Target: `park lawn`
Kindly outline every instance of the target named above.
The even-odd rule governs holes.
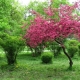
[[[53,63],[51,64],[42,64],[41,61],[40,57],[32,57],[30,53],[25,53],[27,54],[19,54],[17,58],[17,65],[14,66],[16,67],[11,66],[7,66],[6,63],[7,63],[6,60],[5,56],[1,56],[0,59],[0,80],[79,80],[80,78],[80,57],[75,56],[73,59],[74,64],[73,65],[73,69],[71,70],[68,69],[69,64],[68,60],[65,55],[62,55],[57,58],[53,58]]]

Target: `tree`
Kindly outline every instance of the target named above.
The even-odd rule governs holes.
[[[33,1],[31,1],[29,5],[25,7],[25,19],[27,23],[28,24],[25,23],[22,27],[23,29],[24,31],[23,31],[25,35],[25,32],[26,28],[28,28],[30,24],[30,20],[31,21],[34,19],[35,15],[31,13],[33,9],[34,10],[36,10],[34,11],[41,13],[39,14],[45,15],[44,11],[44,7],[48,7],[48,3],[46,2],[35,1],[37,0]],[[31,52],[32,52],[32,56],[36,56],[40,55],[43,51],[43,46],[41,45],[40,45],[35,48],[31,48],[33,47],[28,46]],[[25,25],[27,27],[23,28]]]
[[[47,9],[49,5],[50,7],[50,2],[46,1],[45,2],[33,1],[32,3],[32,0],[28,6],[26,6],[25,17],[27,24],[25,28],[25,29],[29,27],[30,25],[30,21],[32,21],[34,19],[35,15],[31,13],[33,10],[37,12],[45,17],[47,17],[47,14],[45,14],[44,9],[45,7]],[[66,4],[67,2],[68,1],[64,0],[64,3],[63,0],[54,0],[54,1],[51,5],[52,8],[59,8],[60,3]],[[31,52],[34,53],[33,56],[35,54],[36,57],[36,54],[40,53],[40,50],[42,53],[43,49],[43,45],[40,45],[36,48],[32,48],[30,47]],[[57,11],[55,17],[53,15],[54,18],[58,16]],[[53,44],[52,48],[54,46]],[[54,6],[53,7],[53,5],[54,5]],[[35,13],[35,12],[34,11],[34,13]],[[24,25],[25,25],[25,24],[24,23]],[[24,27],[24,26],[23,25],[23,27]],[[24,31],[24,33],[25,33],[25,32]]]
[[[10,33],[13,35],[20,35],[21,33],[21,26],[23,23],[24,21],[25,23],[24,16],[25,7],[19,4],[18,2],[14,1],[10,12],[10,18],[9,23],[11,27],[10,29]]]
[[[79,19],[80,17],[76,15],[76,13],[74,12],[78,6],[78,3],[73,4],[75,5],[70,6],[66,4],[67,5],[61,5],[59,9],[57,9],[58,13],[59,20],[55,21],[54,19],[50,18],[55,15],[55,9],[50,7],[44,12],[47,13],[48,13],[49,17],[48,15],[46,19],[44,16],[42,16],[38,13],[34,11],[33,12],[36,16],[28,29],[24,37],[26,40],[26,44],[29,46],[34,48],[41,44],[45,45],[45,43],[51,41],[55,40],[62,48],[65,55],[68,57],[69,61],[70,68],[72,68],[73,63],[70,56],[68,55],[65,49],[64,42],[63,44],[64,39],[73,34],[74,35],[78,36],[79,39],[80,35],[80,29],[79,25],[80,25]]]
[[[22,50],[23,50],[23,49],[25,46],[25,42],[21,37],[17,36],[11,36],[5,33],[1,34],[0,35],[0,45],[4,51],[6,55],[8,65],[15,65],[17,63],[16,58],[17,58],[17,54]]]
[[[0,32],[7,32],[10,28],[9,22],[10,16],[10,12],[12,7],[11,6],[11,5],[13,1],[14,0],[0,0],[0,7],[1,5],[0,10]]]
[[[36,1],[31,1],[29,5],[27,7],[26,5],[25,12],[25,18],[27,21],[27,26],[29,26],[28,23],[30,24],[30,20],[33,20],[34,18],[34,14],[31,14],[32,9],[33,10],[41,14],[42,15],[46,16],[45,11],[44,13],[44,8],[48,8],[50,5],[51,4],[51,7],[55,8],[59,8],[60,4],[62,3],[63,4],[67,4],[69,2],[66,0],[53,0],[55,1],[51,3],[51,2],[50,1],[46,1],[42,2],[35,0]],[[57,16],[57,15],[56,14],[56,16]]]
[[[25,46],[24,43],[23,39],[22,41],[21,39],[21,35],[20,37],[21,31],[21,25],[23,21],[24,23],[24,17],[23,19],[24,11],[24,7],[19,4],[19,3],[14,0],[0,0],[0,45],[3,49],[6,54],[7,60],[9,65],[17,63],[16,62],[17,53],[21,50],[21,48]]]
[[[3,33],[5,33],[3,32],[13,35],[17,34],[15,35],[20,35],[21,29],[21,25],[23,24],[24,20],[24,8],[25,10],[24,6],[22,6],[17,2],[14,0],[0,0],[0,7],[1,5],[0,10],[0,32]]]

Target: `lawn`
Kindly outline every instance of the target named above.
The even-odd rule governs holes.
[[[72,70],[68,70],[68,66],[69,66],[68,60],[65,55],[61,55],[57,58],[53,58],[53,63],[51,64],[42,64],[41,61],[40,57],[32,57],[30,53],[25,53],[21,54],[18,54],[17,61],[17,65],[15,67],[11,66],[7,66],[6,63],[7,63],[6,60],[5,56],[2,54],[0,54],[0,80],[79,80],[80,76],[80,57],[75,56],[73,59],[74,65],[73,63],[73,68]]]

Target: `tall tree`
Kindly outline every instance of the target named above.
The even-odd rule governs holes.
[[[16,63],[16,61],[17,53],[22,49],[22,45],[24,48],[25,45],[23,44],[25,44],[22,38],[20,37],[21,31],[20,32],[22,22],[24,22],[24,17],[23,19],[24,11],[24,7],[22,6],[17,2],[14,1],[16,0],[0,0],[0,45],[3,49],[6,55],[7,61],[8,61],[8,65],[11,65]]]
[[[23,17],[24,17],[24,6],[22,6],[17,2],[15,0],[0,0],[0,31],[1,33],[3,32],[5,32],[10,34],[15,35],[15,34],[17,35],[20,34],[19,30],[20,30],[20,27],[22,23],[24,21],[24,18]],[[1,32],[1,31],[3,31]]]
[[[11,25],[11,29],[10,30],[12,35],[20,35],[21,33],[21,26],[23,23],[24,21],[25,23],[24,16],[25,7],[18,3],[19,2],[14,1],[11,9],[10,16],[9,24]]]
[[[12,4],[13,0],[0,0],[0,32],[3,31],[5,31],[10,28],[9,22],[10,16],[10,10],[11,12]]]

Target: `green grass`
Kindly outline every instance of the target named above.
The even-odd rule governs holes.
[[[72,70],[68,70],[69,63],[68,60],[65,55],[61,55],[61,56],[57,58],[53,58],[53,63],[51,64],[42,64],[41,61],[40,57],[32,57],[30,53],[29,54],[25,54],[26,53],[22,54],[19,54],[17,58],[17,65],[14,66],[16,67],[6,65],[7,62],[6,61],[5,55],[4,57],[2,53],[2,55],[0,54],[1,55],[0,60],[0,80],[79,80],[80,76],[80,57],[75,56],[73,59],[74,65],[73,63],[73,68]]]

